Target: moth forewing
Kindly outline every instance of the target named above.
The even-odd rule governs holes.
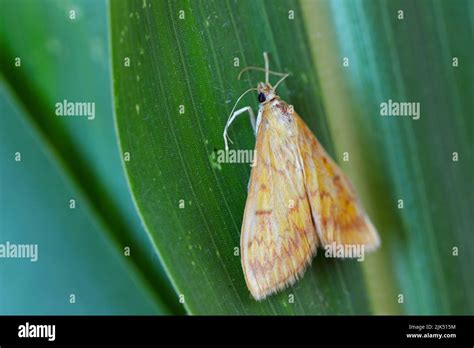
[[[299,147],[304,165],[305,177],[305,183],[314,221],[320,242],[323,247],[334,242],[343,245],[349,244],[354,245],[364,245],[366,251],[375,250],[381,244],[378,234],[363,208],[356,192],[349,179],[327,153],[308,127],[298,115],[294,113],[295,120],[298,126],[299,134]]]
[[[242,227],[241,240],[242,264],[247,285],[254,298],[259,300],[295,282],[302,274],[313,257],[317,247],[317,236],[313,222],[309,203],[306,196],[303,168],[298,148],[298,138],[295,133],[295,126],[288,123],[288,115],[284,115],[279,101],[276,102],[267,104],[262,108],[260,125],[258,129],[256,142],[257,166],[252,169],[249,189]]]

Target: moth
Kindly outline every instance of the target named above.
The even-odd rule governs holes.
[[[260,300],[293,284],[301,277],[315,255],[318,248],[335,244],[340,246],[355,245],[363,245],[366,251],[374,250],[379,246],[380,240],[377,232],[364,210],[352,185],[348,178],[331,158],[299,115],[283,100],[276,94],[276,87],[290,75],[269,70],[268,54],[264,53],[265,68],[255,67],[246,67],[239,75],[248,70],[265,71],[265,82],[259,82],[257,86],[246,91],[238,98],[224,129],[225,147],[228,151],[228,128],[238,115],[248,112],[256,138],[256,162],[251,171],[247,198],[242,225],[240,246],[242,266],[247,287],[254,298]],[[257,91],[259,104],[257,119],[249,106],[235,110],[242,97],[250,91]],[[283,76],[273,87],[269,81],[269,74]]]

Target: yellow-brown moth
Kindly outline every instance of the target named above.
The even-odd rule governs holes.
[[[356,193],[349,180],[321,145],[305,123],[292,108],[276,94],[276,88],[289,75],[270,71],[268,57],[264,52],[265,68],[249,67],[240,72],[255,70],[265,71],[265,82],[260,82],[257,87],[248,90],[237,100],[236,105],[245,94],[251,91],[257,91],[260,104],[256,122],[252,109],[247,107],[235,111],[234,107],[224,130],[225,149],[228,150],[228,142],[227,129],[235,118],[245,112],[249,112],[256,137],[256,165],[252,168],[241,233],[241,262],[247,286],[254,298],[259,300],[291,285],[302,275],[316,253],[317,248],[334,244],[342,246],[351,245],[362,245],[367,252],[373,250],[380,245],[379,236],[360,203]],[[269,74],[283,76],[273,87],[269,82]]]

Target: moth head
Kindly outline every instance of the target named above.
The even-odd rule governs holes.
[[[275,98],[277,95],[274,88],[269,84],[262,82],[260,82],[257,87],[258,93],[258,100],[261,104],[269,101]]]

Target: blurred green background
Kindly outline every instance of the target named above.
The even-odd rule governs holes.
[[[0,242],[39,244],[39,261],[0,259],[0,314],[474,314],[474,265],[473,156],[474,6],[472,0],[438,1],[248,1],[104,1],[0,0],[0,143]],[[241,82],[236,79],[239,70],[248,65],[262,65],[262,51],[269,51],[272,69],[293,74],[278,90],[313,129],[314,133],[352,179],[382,239],[382,247],[363,262],[317,258],[302,280],[279,294],[259,303],[250,298],[234,248],[238,246],[249,171],[248,165],[215,164],[215,151],[223,148],[222,131],[235,99],[263,78],[259,73],[248,74]],[[379,104],[388,100],[421,102],[421,119],[380,117]],[[54,104],[63,100],[95,102],[96,119],[56,117]],[[247,119],[236,120],[230,134],[235,149],[251,149],[255,145]],[[255,95],[249,95],[242,103],[257,106]],[[350,152],[350,162],[342,162],[342,153]],[[76,209],[69,209],[69,199],[76,199]],[[124,152],[130,153],[131,161],[123,162]],[[21,162],[14,161],[16,152],[21,152]],[[452,161],[453,151],[459,154],[458,162]],[[398,200],[403,198],[404,208],[398,209]],[[21,67],[15,66],[15,58],[21,58]],[[180,104],[187,112],[179,114]]]

